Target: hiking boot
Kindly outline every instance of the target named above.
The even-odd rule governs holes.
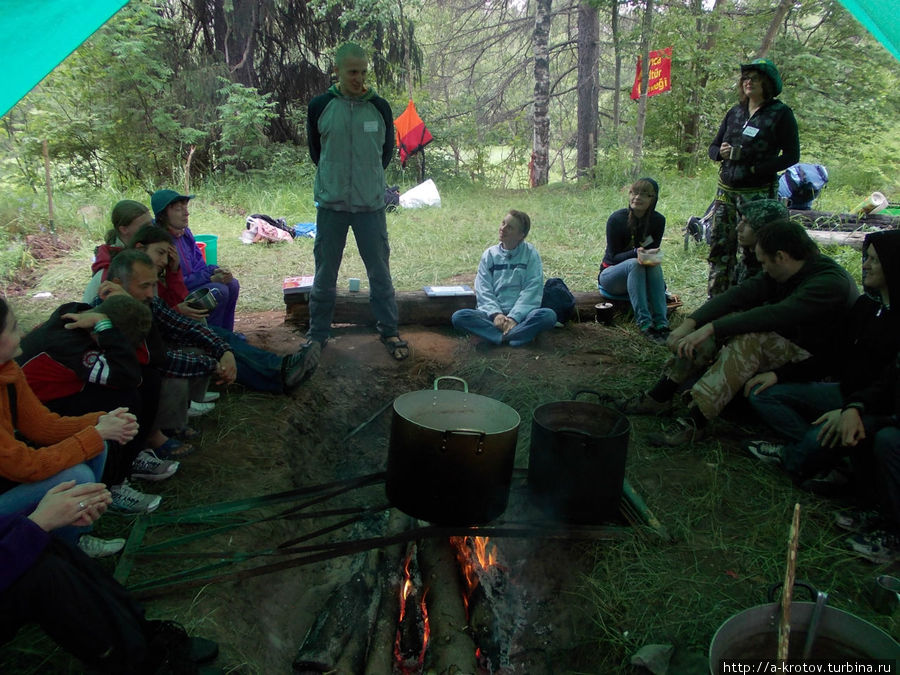
[[[644,338],[653,343],[659,345],[665,345],[666,343],[667,335],[662,334],[650,326],[649,328],[641,329],[641,333]]]
[[[672,428],[664,432],[656,432],[648,434],[647,439],[649,445],[675,447],[699,441],[704,439],[706,435],[706,428],[697,426],[696,422],[689,417],[681,417],[676,419]]]
[[[124,548],[126,540],[121,538],[109,539],[107,540],[84,534],[78,540],[77,547],[89,557],[94,558],[100,558],[110,556],[116,554]]]
[[[140,452],[133,462],[131,468],[131,474],[132,478],[154,481],[159,481],[164,480],[174,475],[181,464],[177,461],[160,459],[153,451],[148,449]]]
[[[832,470],[818,474],[812,478],[803,481],[800,485],[801,489],[811,492],[820,496],[829,497],[838,496],[847,493],[850,480],[849,476],[837,469]]]
[[[215,403],[209,402],[199,402],[191,400],[187,413],[188,417],[195,417],[204,415],[212,411],[215,407]]]
[[[772,443],[762,440],[752,440],[744,443],[742,447],[747,453],[767,464],[780,465],[783,463],[783,457],[784,445]]]
[[[143,514],[150,513],[159,507],[162,497],[158,495],[145,494],[131,487],[127,480],[122,483],[109,488],[112,495],[112,501],[111,508],[116,511],[131,514]]]
[[[654,399],[646,393],[640,393],[626,399],[613,400],[613,404],[617,409],[626,414],[645,415],[662,415],[670,413],[673,405],[671,400],[661,402]]]
[[[897,535],[882,530],[858,534],[848,537],[845,541],[852,549],[862,557],[876,564],[887,564],[900,560],[900,539]]]

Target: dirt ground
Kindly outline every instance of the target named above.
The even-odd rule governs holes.
[[[179,509],[242,500],[384,472],[388,451],[392,400],[403,393],[430,388],[435,376],[456,375],[465,378],[472,392],[505,401],[521,415],[515,466],[527,468],[532,410],[542,403],[568,399],[578,390],[631,391],[654,380],[665,357],[663,348],[648,348],[628,321],[617,320],[611,327],[591,322],[574,323],[540,336],[535,344],[517,349],[476,347],[448,328],[400,327],[411,346],[411,357],[403,362],[393,361],[370,327],[336,327],[315,375],[290,397],[254,393],[235,387],[225,391],[212,414],[194,420],[202,435],[197,454],[184,460],[178,474],[166,483],[142,486],[165,496],[158,516]],[[643,607],[618,607],[635,570],[614,568],[634,550],[642,551],[647,534],[630,534],[614,549],[602,541],[524,537],[493,539],[508,576],[508,607],[511,617],[503,673],[629,673],[624,665],[635,646],[628,633],[640,628],[641,611],[667,611],[682,601],[686,615],[697,610],[684,596],[701,595],[701,589],[677,588],[678,578]],[[287,673],[317,615],[333,601],[332,590],[346,586],[365,559],[362,554],[337,557],[264,575],[217,581],[155,594],[145,602],[150,616],[178,619],[191,631],[218,640],[223,651],[217,663],[234,673]],[[639,439],[660,420],[635,418],[626,476],[666,527],[668,515],[690,502],[698,538],[669,550],[663,564],[708,572],[718,589],[738,576],[718,554],[719,526],[709,522],[708,494],[718,475],[709,454],[649,449]],[[131,585],[240,552],[267,552],[239,563],[210,569],[209,574],[227,574],[278,561],[278,546],[302,544],[303,534],[335,521],[326,517],[286,518],[284,512],[310,497],[207,516],[208,527],[224,527],[220,534],[186,544],[167,557],[138,558],[127,582]],[[0,652],[0,670],[7,672],[80,672],[73,663],[33,630]],[[285,323],[281,312],[240,315],[236,328],[253,343],[279,353],[290,353],[301,343],[303,327]],[[700,626],[704,636],[735,610],[754,604],[752,592],[768,579],[737,568],[742,579],[726,589],[726,606]],[[305,510],[385,505],[381,484],[374,484]],[[384,534],[386,515],[332,532],[328,541],[347,541]],[[99,523],[101,536],[133,536],[128,548],[136,544],[135,520],[110,515]],[[705,672],[704,644],[692,644],[679,651],[680,673]],[[156,542],[197,529],[169,522],[148,530],[143,543]],[[608,593],[591,589],[586,576],[605,565],[613,569]],[[722,426],[724,443],[734,446],[747,429],[733,423]],[[735,489],[736,500],[744,504],[759,488],[750,483]],[[521,498],[521,485],[514,483],[511,507]],[[261,521],[229,530],[231,524],[254,519]],[[216,555],[193,559],[188,554],[206,551]],[[711,541],[708,554],[700,544],[704,537]],[[777,558],[782,559],[780,537]]]

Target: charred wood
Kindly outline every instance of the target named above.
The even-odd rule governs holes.
[[[406,561],[404,577],[401,581],[400,596],[400,614],[395,643],[395,657],[398,670],[404,675],[422,672],[424,655],[428,640],[423,598],[424,591],[417,559],[417,546],[413,542],[410,546]]]

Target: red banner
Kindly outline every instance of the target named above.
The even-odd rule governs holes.
[[[653,51],[649,53],[650,64],[649,62],[648,96],[652,96],[671,90],[671,63],[672,47],[661,50]],[[636,74],[631,94],[631,99],[636,100],[640,97],[640,89],[642,65],[642,60],[640,55],[637,62]]]

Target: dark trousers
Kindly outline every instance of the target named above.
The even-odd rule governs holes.
[[[142,608],[112,576],[76,548],[53,537],[37,563],[0,594],[0,644],[9,641],[23,625],[35,622],[59,645],[90,666],[106,673],[142,673],[153,672],[148,660],[147,627]]]
[[[130,390],[118,389],[87,383],[82,391],[70,396],[50,401],[44,404],[52,411],[65,416],[76,416],[97,411],[109,411],[119,407],[127,407],[137,418],[139,430],[136,436],[127,444],[123,446],[112,441],[108,442],[108,454],[102,480],[108,485],[118,485],[129,476],[132,463],[136,457],[146,446],[146,439],[150,432],[157,413],[160,397],[161,375],[157,370],[146,366],[142,371],[142,382],[139,388]]]

